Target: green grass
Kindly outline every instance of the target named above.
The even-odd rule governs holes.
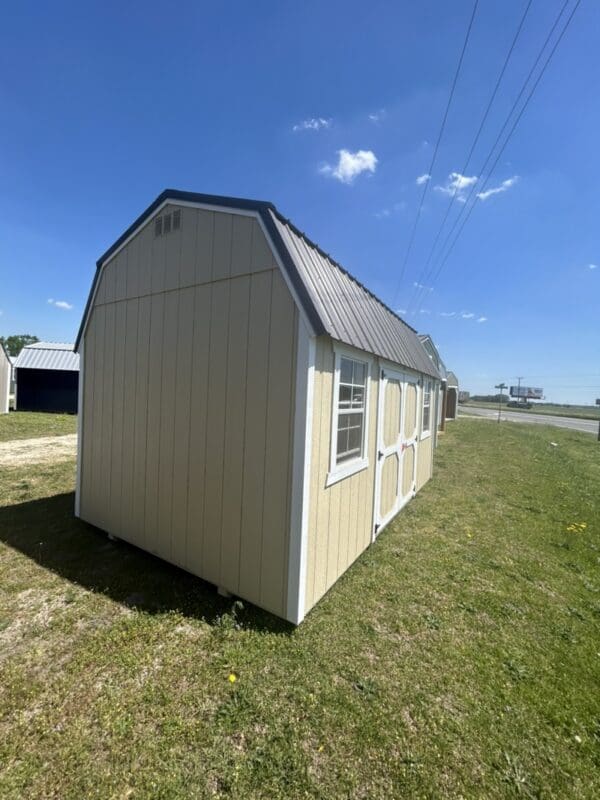
[[[567,417],[590,420],[600,420],[600,407],[591,406],[563,405],[549,404],[551,403],[538,404],[534,403],[532,409],[508,407],[504,403],[501,410],[509,412],[529,413]],[[467,406],[498,409],[498,402],[474,401],[470,401],[463,404],[459,404],[459,410],[462,405]]]
[[[305,798],[596,798],[600,794],[600,446],[586,434],[542,426],[496,425],[466,419],[450,424],[437,452],[435,476],[296,630],[256,608],[219,599],[212,587],[129,546],[110,544],[102,534],[73,519],[73,463],[0,472],[0,692],[0,796],[4,798]],[[588,524],[575,532],[567,529],[573,522]]]
[[[14,440],[76,433],[77,427],[77,415],[63,414],[56,414],[32,412],[11,412],[0,416],[0,442]]]

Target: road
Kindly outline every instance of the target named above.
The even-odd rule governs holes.
[[[527,413],[515,411],[503,411],[501,415],[501,420],[505,421],[520,422],[534,424],[544,424],[564,428],[581,431],[588,433],[597,434],[598,430],[598,423],[597,421],[541,414]],[[473,415],[493,419],[497,419],[498,415],[498,411],[493,409],[461,406],[458,413],[462,416]]]

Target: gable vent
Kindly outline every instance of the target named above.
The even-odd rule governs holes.
[[[172,215],[172,226],[173,230],[178,230],[180,229],[181,221],[181,211],[179,210],[175,210]]]
[[[155,237],[161,236],[162,234],[162,217],[157,217],[155,220],[154,229]]]
[[[154,223],[154,233],[155,237],[159,237],[168,234],[173,231],[177,231],[181,229],[181,210],[179,209],[169,213],[155,218]]]
[[[168,234],[171,230],[171,216],[170,214],[166,214],[163,218],[163,230],[164,234]]]

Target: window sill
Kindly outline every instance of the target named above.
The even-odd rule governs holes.
[[[420,441],[422,441],[426,439],[431,437],[432,434],[431,431],[425,431],[427,432],[423,432],[420,437]]]
[[[362,458],[353,460],[338,466],[329,472],[326,479],[326,488],[337,482],[353,475],[369,467],[369,462],[368,458]]]

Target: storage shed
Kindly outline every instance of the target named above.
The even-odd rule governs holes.
[[[1,341],[0,344],[0,413],[9,413],[9,401],[11,385],[12,371],[12,362]]]
[[[447,420],[453,420],[457,418],[459,385],[456,375],[451,370],[447,375],[446,402],[445,416]]]
[[[78,401],[79,366],[79,355],[75,353],[73,344],[46,342],[37,342],[23,348],[14,363],[14,369],[16,385],[15,407],[17,411],[32,411],[77,413]]]
[[[415,331],[282,216],[271,203],[169,190],[162,193],[99,260],[76,346],[81,356],[80,403],[76,514],[89,523],[180,566],[221,588],[297,624],[431,475],[439,375]]]

